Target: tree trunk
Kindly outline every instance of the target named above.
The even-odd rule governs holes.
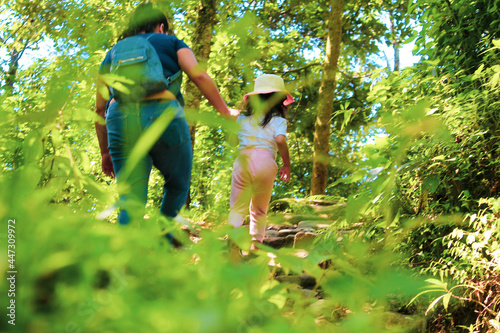
[[[6,73],[5,80],[6,91],[8,96],[13,94],[14,86],[18,69],[20,59],[24,53],[24,52],[28,47],[29,40],[23,41],[22,39],[21,44],[24,44],[19,52],[14,46],[9,51],[10,57],[9,68]]]
[[[390,17],[390,27],[391,35],[393,36],[393,40],[391,42],[393,46],[394,52],[394,71],[399,71],[400,69],[400,60],[399,47],[400,49],[398,34],[396,30],[396,27],[394,22],[395,20],[393,10],[389,11]]]
[[[328,34],[326,46],[326,57],[323,69],[323,75],[319,95],[318,110],[315,125],[313,163],[313,171],[311,185],[311,195],[319,195],[324,194],[327,185],[329,161],[329,142],[331,131],[331,119],[333,112],[333,104],[335,96],[336,77],[341,44],[343,17],[343,0],[330,0],[331,9],[328,24]]]
[[[216,10],[217,2],[214,0],[200,0],[198,7],[197,18],[191,41],[191,47],[195,56],[202,65],[208,61],[210,53],[213,30],[216,23]],[[198,110],[202,99],[202,94],[192,81],[188,81],[186,85],[185,94],[185,106],[186,110]],[[196,129],[196,123],[190,124],[191,142],[194,149]],[[189,192],[185,207],[189,208],[191,201],[191,195]]]

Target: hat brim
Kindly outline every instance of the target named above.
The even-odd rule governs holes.
[[[257,90],[259,91],[254,91],[246,94],[243,98],[245,101],[250,95],[263,94],[267,94],[275,92],[281,92],[286,93],[287,97],[287,98],[283,103],[285,106],[290,104],[294,102],[294,100],[290,93],[280,90]]]

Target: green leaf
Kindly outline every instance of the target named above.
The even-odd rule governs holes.
[[[430,177],[425,180],[422,186],[424,190],[428,190],[430,193],[434,193],[437,189],[440,183],[440,180],[436,177]]]
[[[430,278],[431,279],[426,279],[425,281],[431,284],[438,286],[444,290],[447,290],[447,283],[444,282],[436,279]]]
[[[445,295],[441,295],[432,302],[431,303],[427,309],[425,313],[426,316],[429,312]]]
[[[228,232],[227,232],[229,239],[235,243],[240,249],[247,250],[250,248],[251,244],[251,238],[249,234],[248,229],[244,228],[234,228],[230,227]]]
[[[448,306],[450,299],[452,295],[451,293],[448,293],[444,295],[443,300],[443,305],[446,311],[447,309],[448,311]]]
[[[161,115],[141,136],[133,148],[123,169],[118,176],[126,180],[130,175],[141,159],[146,155],[161,136],[175,116],[177,111],[175,110],[166,109]]]
[[[473,79],[477,79],[477,78],[481,77],[481,74],[485,66],[484,64],[481,64],[478,69],[474,72]]]
[[[120,91],[126,94],[130,94],[130,90],[122,83],[129,84],[134,84],[134,81],[129,79],[125,77],[120,76],[111,74],[105,74],[100,76],[100,77],[105,84],[109,87],[111,87]],[[105,98],[104,96],[109,96],[109,93],[105,93],[101,89],[100,94]]]
[[[500,72],[498,72],[494,74],[489,83],[489,84],[492,89],[497,88],[495,87],[499,84],[500,76]]]

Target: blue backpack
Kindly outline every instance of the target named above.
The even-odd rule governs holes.
[[[118,42],[111,50],[111,62],[110,73],[120,77],[112,84],[111,91],[114,98],[118,101],[138,101],[149,95],[163,91],[170,88],[171,84],[181,75],[181,71],[167,78],[163,74],[163,68],[158,55],[154,48],[148,40],[152,35],[145,38],[138,36],[134,36],[126,38]],[[176,84],[176,89],[180,90],[180,84]],[[175,95],[180,91],[172,91]]]

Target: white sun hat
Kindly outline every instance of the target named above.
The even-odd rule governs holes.
[[[245,101],[250,95],[261,94],[266,94],[274,92],[281,92],[286,93],[287,99],[282,104],[287,105],[291,104],[294,100],[290,93],[286,90],[283,79],[277,75],[271,74],[264,74],[256,78],[254,87],[254,91],[249,93],[244,96]]]

